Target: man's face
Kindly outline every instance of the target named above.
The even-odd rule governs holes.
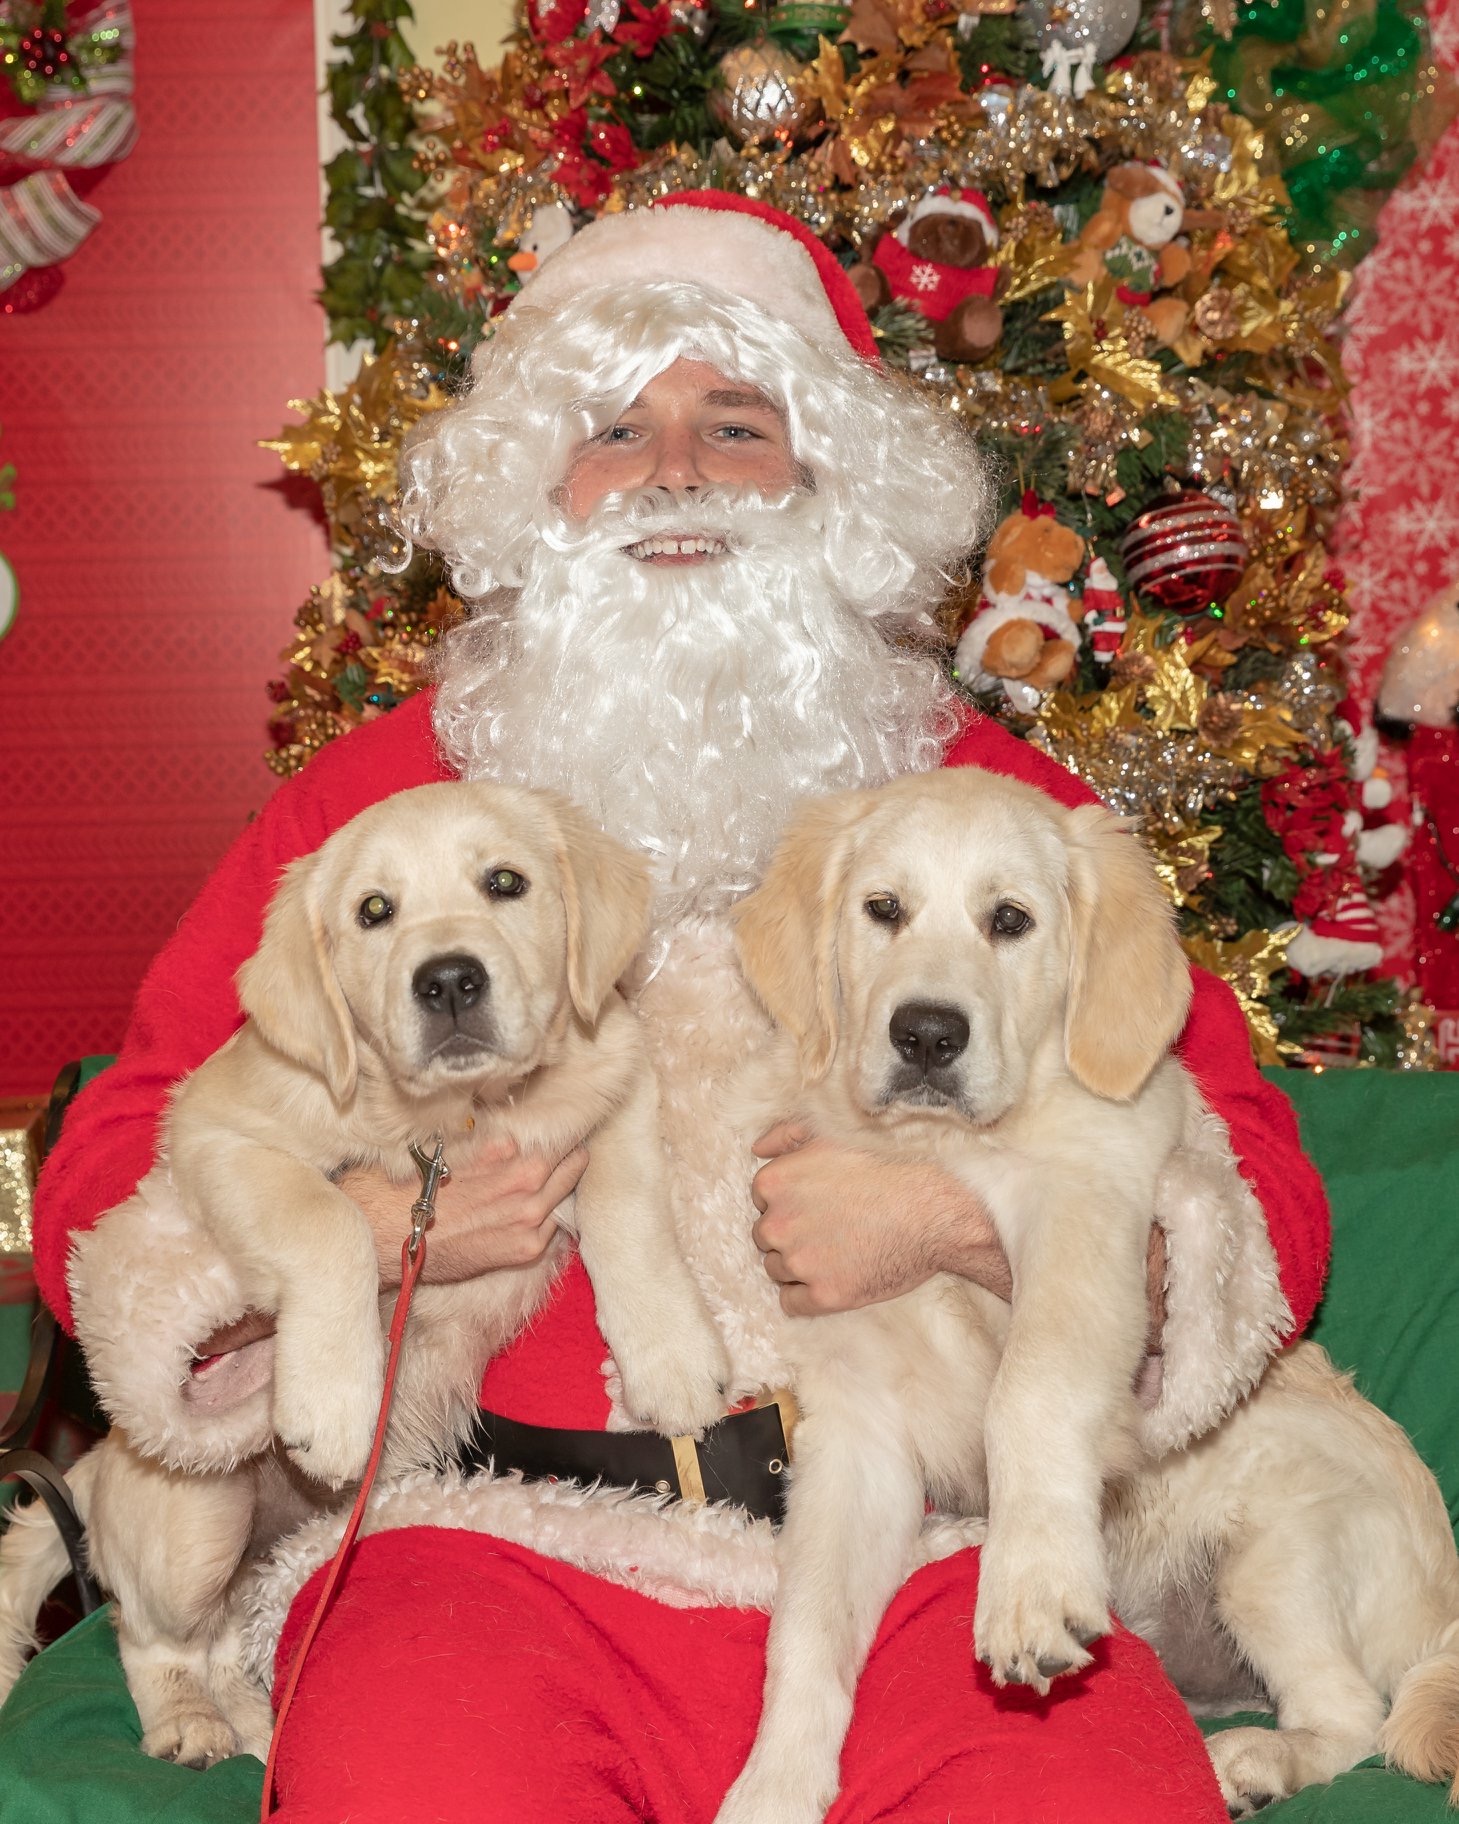
[[[726,376],[707,363],[682,357],[649,382],[612,425],[580,445],[572,456],[560,495],[561,504],[573,518],[583,522],[608,495],[658,489],[679,493],[711,486],[779,494],[794,488],[803,477],[790,448],[786,426],[777,406],[757,389]],[[630,549],[630,556],[656,566],[703,565],[724,553],[719,540],[653,540]],[[673,550],[648,550],[646,544],[678,546]]]

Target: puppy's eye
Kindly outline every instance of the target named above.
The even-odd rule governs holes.
[[[509,898],[521,896],[527,889],[529,884],[526,878],[516,871],[508,868],[500,868],[490,872],[486,877],[485,888],[488,895],[493,898]]]
[[[902,922],[903,913],[899,899],[892,895],[876,895],[865,901],[865,910],[873,920],[891,925],[896,925]]]
[[[1018,936],[1031,929],[1033,921],[1027,913],[1012,903],[1004,902],[996,908],[992,921],[992,933],[996,936]]]
[[[365,898],[361,903],[357,913],[358,922],[362,927],[369,928],[386,922],[393,916],[394,906],[387,897],[379,893],[373,893]]]

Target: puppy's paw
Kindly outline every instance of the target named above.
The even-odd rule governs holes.
[[[241,1750],[239,1739],[225,1718],[216,1711],[199,1705],[178,1709],[158,1719],[141,1739],[142,1752],[153,1758],[173,1761],[180,1765],[201,1769],[238,1754]]]
[[[614,1349],[622,1382],[624,1403],[631,1416],[642,1425],[665,1436],[699,1435],[723,1416],[731,1366],[722,1341],[707,1312],[688,1321],[666,1326],[652,1337],[640,1336]]]
[[[374,1346],[316,1360],[313,1350],[293,1350],[281,1335],[277,1351],[272,1415],[274,1429],[292,1461],[305,1475],[333,1489],[360,1478],[370,1455],[383,1385],[383,1361],[377,1333],[366,1341]]]
[[[1219,1732],[1206,1739],[1206,1746],[1231,1818],[1246,1819],[1276,1801],[1290,1796],[1294,1789],[1283,1732],[1259,1727],[1238,1727]]]
[[[989,1541],[982,1551],[974,1626],[975,1652],[998,1684],[1023,1683],[1046,1695],[1054,1678],[1079,1670],[1091,1662],[1088,1646],[1110,1629],[1105,1579],[1098,1549],[1082,1555],[1058,1540],[1040,1544],[1036,1534],[1013,1543],[1002,1532],[991,1529]]]

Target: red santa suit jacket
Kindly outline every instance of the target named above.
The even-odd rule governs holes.
[[[232,978],[260,941],[265,906],[285,865],[318,847],[353,815],[394,792],[455,776],[433,737],[430,694],[423,692],[395,711],[321,750],[302,774],[281,787],[231,848],[145,976],[117,1063],[79,1097],[37,1186],[34,1215],[35,1274],[43,1296],[62,1322],[71,1325],[66,1269],[71,1240],[130,1195],[153,1162],[160,1122],[170,1087],[214,1052],[243,1023]],[[1229,1130],[1233,1152],[1266,1217],[1283,1291],[1299,1332],[1313,1315],[1327,1267],[1330,1220],[1319,1178],[1301,1150],[1291,1106],[1254,1068],[1243,1017],[1226,984],[1197,969],[1193,1005],[1178,1053]],[[573,1428],[603,1427],[609,1410],[601,1372],[606,1350],[598,1333],[586,1274],[576,1262],[560,1277],[550,1308],[489,1369],[482,1398],[490,1408],[524,1422]],[[1088,803],[1093,796],[1078,779],[986,718],[974,718],[948,754],[947,764],[979,766],[1033,783],[1064,804]]]

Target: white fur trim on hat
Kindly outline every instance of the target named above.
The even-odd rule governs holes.
[[[549,257],[534,276],[527,301],[535,309],[558,310],[581,295],[606,288],[670,280],[705,286],[751,303],[775,319],[788,322],[812,343],[844,351],[848,346],[811,256],[792,236],[749,214],[681,206],[670,209],[643,209],[597,219]]]

